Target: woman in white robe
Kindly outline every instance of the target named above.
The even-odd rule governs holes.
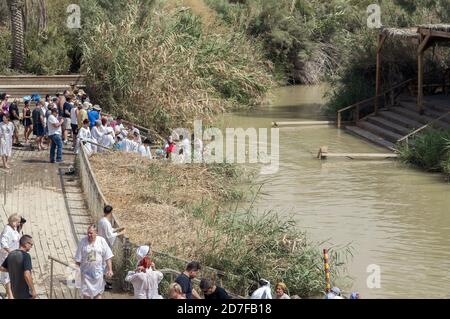
[[[8,219],[8,224],[4,228],[0,236],[0,266],[4,261],[10,252],[19,249],[20,234],[17,230],[17,226],[19,225],[21,218],[18,214],[12,214]],[[10,283],[9,274],[4,272],[0,272],[0,284],[3,284],[5,286],[8,297],[8,299],[13,299],[13,297]]]
[[[128,274],[125,279],[128,282],[132,283],[134,290],[134,295],[135,299],[162,299],[162,296],[158,292],[158,288],[159,284],[163,278],[163,274],[159,271],[154,271],[151,267],[155,265],[149,261],[148,257],[144,257],[141,261],[137,270],[128,272]]]
[[[112,148],[115,142],[115,134],[113,129],[111,126],[107,126],[105,129],[105,133],[103,136],[102,141],[100,144],[108,148]]]
[[[83,126],[80,129],[77,136],[77,141],[76,152],[77,154],[80,146],[80,143],[86,141],[92,141],[91,130],[90,132],[89,125],[89,120],[85,119],[83,122]],[[92,149],[92,144],[90,143],[85,143],[84,145],[89,155],[93,152]]]
[[[104,129],[100,120],[96,120],[95,122],[95,126],[92,128],[91,133],[92,138],[93,142],[98,143],[96,144],[101,144],[103,137],[105,134]],[[98,152],[102,152],[102,149],[96,145],[91,144],[93,145],[91,146],[94,153]]]
[[[151,153],[150,144],[151,146],[151,140],[149,139],[145,139],[142,144],[139,145],[138,151],[140,155],[149,159],[153,159],[153,157]]]
[[[0,155],[2,158],[4,168],[9,169],[8,160],[11,156],[12,150],[12,142],[14,131],[14,124],[9,120],[9,116],[5,114],[3,117],[3,121],[0,124]]]

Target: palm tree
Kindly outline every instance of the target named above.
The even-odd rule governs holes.
[[[12,60],[11,67],[18,70],[23,69],[24,65],[25,56],[24,47],[24,25],[23,20],[22,9],[24,5],[24,0],[7,0],[8,5],[10,12],[11,21],[12,37]]]

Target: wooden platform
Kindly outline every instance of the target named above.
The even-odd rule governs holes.
[[[335,125],[335,121],[284,121],[278,122],[274,121],[273,123],[272,121],[272,127],[294,126],[301,126],[320,125]]]
[[[375,159],[394,159],[398,158],[398,154],[392,153],[332,153],[328,152],[328,148],[326,147],[321,147],[319,150],[317,157],[318,159],[323,160],[329,158],[337,158],[360,159],[368,159],[366,160]]]

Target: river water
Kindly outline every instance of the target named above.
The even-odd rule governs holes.
[[[331,159],[319,162],[315,157],[320,146],[328,146],[330,152],[381,153],[385,150],[346,133],[332,126],[308,126],[291,128],[280,128],[280,166],[277,173],[258,176],[258,181],[264,184],[255,206],[260,213],[271,210],[296,220],[299,228],[307,232],[309,239],[315,242],[328,242],[320,248],[352,246],[354,257],[348,262],[348,273],[350,277],[334,283],[348,291],[358,291],[365,298],[449,298],[450,292],[450,187],[440,174],[430,174],[404,165],[396,161]],[[270,128],[272,121],[307,120],[319,120],[324,119],[320,112],[323,102],[324,86],[297,86],[275,89],[270,103],[251,112],[229,114],[224,117],[222,125],[235,128]],[[372,276],[369,287],[366,279],[380,269],[379,288]]]

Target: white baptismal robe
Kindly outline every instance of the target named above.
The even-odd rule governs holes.
[[[129,271],[125,281],[132,283],[134,289],[134,293],[135,299],[163,299],[158,293],[158,286],[162,279],[164,275],[159,271],[155,271],[151,269],[147,269],[145,273],[143,272],[137,272]]]
[[[81,283],[80,291],[83,296],[87,296],[93,298],[98,295],[103,293],[104,291],[105,282],[103,277],[106,263],[107,260],[112,258],[113,254],[108,244],[104,238],[97,235],[95,242],[91,244],[86,236],[80,240],[75,257],[76,262],[80,263]]]

